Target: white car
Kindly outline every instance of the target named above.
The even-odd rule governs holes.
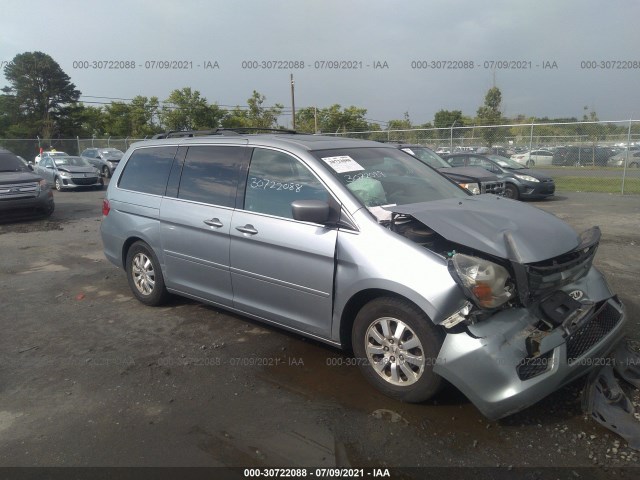
[[[38,164],[42,158],[60,156],[66,157],[70,155],[66,152],[58,151],[53,150],[55,151],[51,151],[43,152],[40,156],[40,154],[36,156],[34,160],[35,164]]]
[[[552,161],[553,153],[547,150],[534,150],[529,152],[512,155],[510,158],[515,161],[527,167],[532,167],[536,165],[551,165]]]

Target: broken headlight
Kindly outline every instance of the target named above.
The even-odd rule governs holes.
[[[514,293],[509,283],[510,277],[509,272],[503,267],[495,263],[476,257],[456,253],[451,258],[449,263],[451,273],[456,282],[461,285],[468,297],[479,307],[488,309],[495,308],[503,304],[513,297]]]

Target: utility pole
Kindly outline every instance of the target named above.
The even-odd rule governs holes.
[[[296,127],[295,106],[295,83],[293,78],[293,74],[290,74],[291,90],[292,115],[293,120],[292,121],[293,128],[295,131]]]
[[[319,134],[317,133],[321,133],[318,131],[317,116],[317,108],[318,107],[314,106],[314,133]]]

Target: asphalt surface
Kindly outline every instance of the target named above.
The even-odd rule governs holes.
[[[586,417],[579,408],[583,379],[559,391],[529,409],[497,422],[488,422],[462,394],[450,387],[433,401],[419,405],[404,404],[385,398],[368,385],[347,355],[328,346],[179,297],[161,309],[146,307],[132,298],[124,273],[103,258],[99,233],[103,192],[55,192],[56,211],[51,218],[0,225],[0,466],[369,466],[406,467],[410,466],[597,467],[589,471],[593,477],[608,478],[607,468],[640,464],[640,455],[627,447],[626,442]],[[640,198],[598,194],[560,194],[552,199],[531,204],[552,212],[580,230],[599,224],[604,234],[596,261],[628,309],[630,337],[639,341]]]

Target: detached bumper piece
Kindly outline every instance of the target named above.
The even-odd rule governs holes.
[[[608,365],[592,372],[588,378],[582,400],[583,410],[597,422],[625,439],[629,447],[635,450],[640,450],[640,423],[635,416],[636,412],[632,402],[622,388],[614,374],[614,370],[624,379],[637,388],[640,386],[640,355],[630,349],[625,341],[612,355],[614,366]]]

